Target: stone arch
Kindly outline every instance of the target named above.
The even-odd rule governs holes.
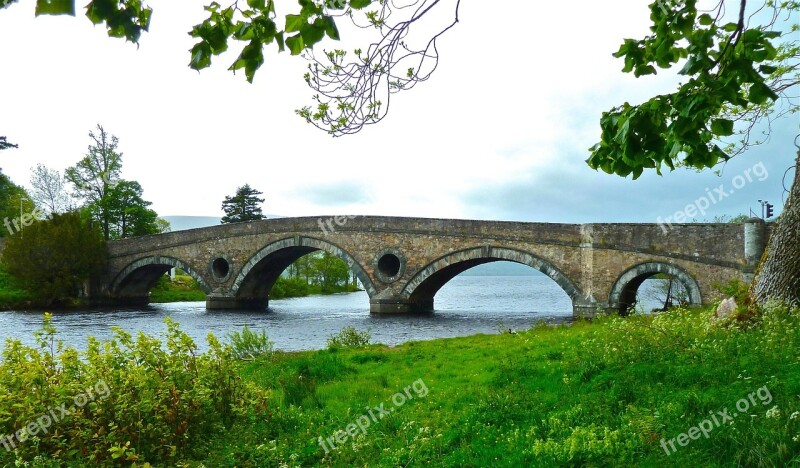
[[[162,256],[148,256],[130,263],[117,274],[110,286],[110,292],[114,297],[123,298],[142,298],[148,296],[149,292],[161,275],[173,268],[179,268],[194,278],[205,293],[209,294],[211,290],[203,277],[198,274],[194,269],[181,260],[172,257]]]
[[[317,250],[325,251],[343,260],[361,282],[370,298],[376,294],[376,290],[370,277],[359,263],[348,252],[336,245],[318,238],[299,236],[294,236],[273,242],[264,247],[254,254],[241,268],[231,288],[231,295],[240,300],[253,300],[266,299],[275,282],[284,270],[302,256]]]
[[[679,280],[686,289],[689,299],[689,303],[693,305],[702,305],[702,298],[699,285],[695,278],[685,270],[675,265],[661,262],[648,262],[636,265],[627,270],[617,279],[612,287],[609,297],[609,306],[624,313],[635,303],[637,290],[643,281],[659,273],[669,274]]]
[[[433,299],[438,290],[457,275],[477,265],[498,261],[505,260],[527,265],[545,274],[555,281],[574,303],[578,298],[582,297],[579,289],[567,276],[549,261],[524,251],[500,247],[484,246],[450,253],[433,261],[414,275],[404,287],[401,293],[401,297],[407,300],[421,310],[433,310]]]

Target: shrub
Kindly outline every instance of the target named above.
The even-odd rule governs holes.
[[[205,443],[214,435],[229,427],[243,414],[260,414],[265,407],[262,393],[239,378],[229,347],[221,345],[213,335],[208,336],[209,351],[199,354],[193,340],[179,329],[179,325],[168,318],[165,343],[140,333],[136,339],[116,326],[111,341],[101,342],[90,336],[86,352],[79,352],[57,340],[50,315],[45,313],[43,330],[37,334],[38,348],[25,346],[19,340],[8,340],[0,364],[0,435],[15,451],[0,450],[0,466],[27,464],[43,457],[58,465],[110,465],[115,462],[173,464],[179,459],[202,455]]]
[[[360,347],[368,345],[371,339],[371,332],[369,329],[361,331],[356,330],[353,326],[348,326],[339,331],[338,333],[330,336],[327,341],[328,348],[332,349],[354,347]]]
[[[273,347],[274,343],[268,339],[266,333],[263,329],[260,334],[252,331],[245,325],[241,332],[234,332],[229,334],[228,337],[231,341],[230,345],[233,356],[237,359],[242,360],[251,360],[257,357],[264,356],[270,356],[273,351]]]

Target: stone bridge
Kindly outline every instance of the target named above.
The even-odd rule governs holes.
[[[715,286],[734,280],[749,280],[763,252],[769,228],[757,218],[743,224],[684,224],[668,226],[653,224],[566,224],[359,216],[285,218],[217,226],[109,242],[109,263],[105,275],[93,283],[90,293],[96,301],[115,304],[147,304],[150,290],[161,275],[176,266],[195,278],[207,294],[207,309],[244,308],[266,308],[272,286],[284,270],[298,258],[316,250],[326,251],[344,260],[359,279],[370,298],[371,313],[432,312],[437,291],[455,276],[474,266],[495,261],[512,261],[535,268],[553,279],[572,300],[574,315],[591,316],[599,310],[628,308],[635,300],[637,288],[645,279],[658,273],[670,273],[685,286],[691,304],[707,304],[720,298]]]

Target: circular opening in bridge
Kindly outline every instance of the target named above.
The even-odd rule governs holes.
[[[401,267],[401,262],[398,256],[394,254],[388,253],[380,257],[378,264],[378,268],[380,272],[384,275],[388,277],[393,277],[397,275],[400,271]]]
[[[223,278],[227,277],[230,271],[230,267],[229,263],[226,259],[222,258],[215,258],[212,263],[212,271],[216,278]]]

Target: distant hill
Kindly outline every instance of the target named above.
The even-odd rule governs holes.
[[[170,224],[172,231],[178,231],[219,225],[221,221],[221,217],[195,216],[164,216],[163,219],[167,220]],[[267,214],[267,219],[279,218],[284,217],[277,215]]]
[[[195,216],[164,216],[163,219],[167,220],[170,224],[172,231],[178,231],[190,229],[206,227],[219,225],[221,218],[219,217]]]
[[[508,261],[499,261],[476,266],[462,273],[461,276],[541,276],[544,274],[528,266]]]

